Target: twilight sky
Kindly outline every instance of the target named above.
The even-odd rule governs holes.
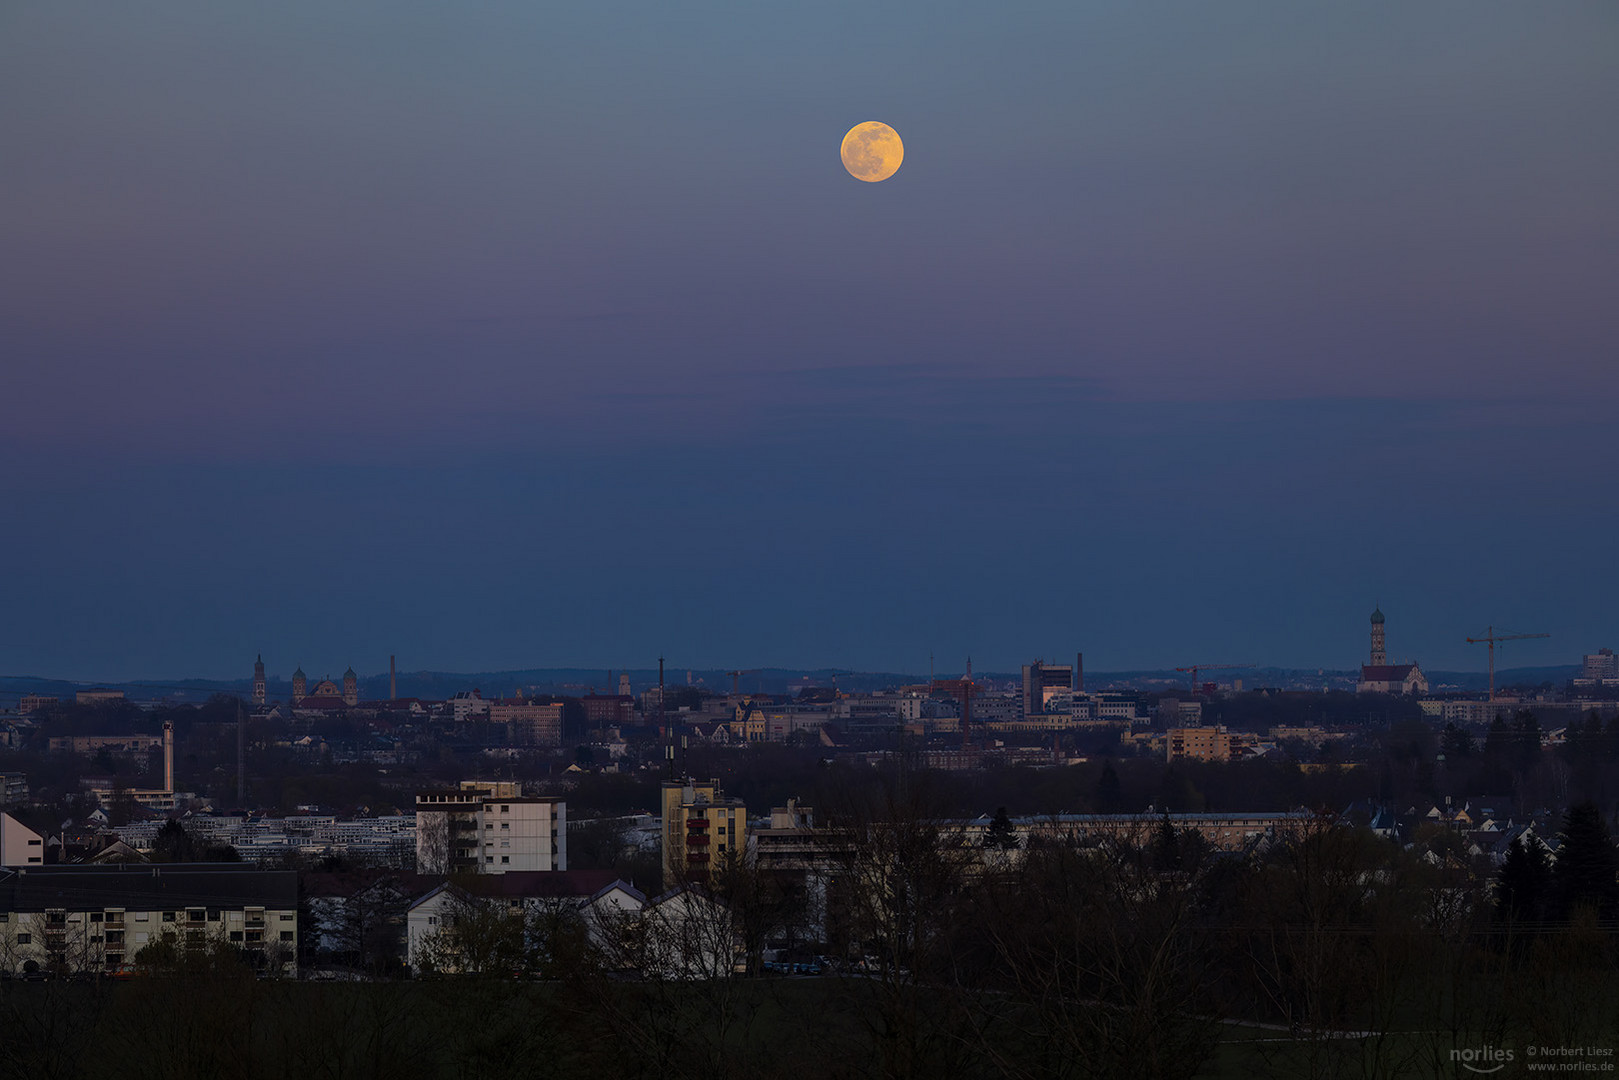
[[[1611,3],[925,3],[509,2],[13,3],[0,8],[0,492],[6,508],[0,672],[94,679],[241,675],[260,651],[272,673],[385,669],[563,666],[833,666],[888,669],[1000,668],[1083,649],[1094,670],[1226,661],[1345,668],[1363,660],[1370,608],[1387,611],[1390,654],[1435,668],[1483,668],[1483,652],[1462,640],[1491,624],[1555,635],[1512,647],[1502,663],[1561,663],[1619,640],[1614,400],[1619,396],[1619,7]],[[876,118],[905,137],[905,167],[878,185],[847,176],[837,154],[844,131]]]

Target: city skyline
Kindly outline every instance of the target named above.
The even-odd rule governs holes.
[[[4,339],[0,562],[13,569],[0,636],[0,670],[114,679],[233,672],[257,650],[364,665],[363,642],[461,671],[684,653],[710,663],[920,669],[928,653],[997,667],[1076,646],[1105,669],[1253,659],[1300,669],[1357,663],[1372,606],[1390,612],[1390,654],[1441,670],[1483,669],[1471,637],[1492,625],[1553,635],[1513,650],[1509,663],[1562,663],[1615,641],[1613,435],[1619,223],[1609,93],[1619,9],[1182,7],[883,8],[841,3],[739,12],[718,3],[563,10],[500,2],[469,11],[408,2],[229,10],[181,0],[157,7],[12,5],[0,19],[0,185],[0,333]],[[877,185],[850,177],[837,151],[850,126],[879,117],[904,135],[905,167]]]
[[[978,674],[1011,675],[1031,661],[1071,665],[1077,651],[1030,652],[1009,662],[997,662],[998,652],[955,658],[929,654],[921,667],[897,663],[860,668],[802,662],[758,665],[734,671],[732,665],[747,660],[695,662],[665,657],[669,686],[681,685],[687,673],[757,675],[764,672],[794,672],[863,675],[893,674],[921,677],[925,671],[942,677],[963,672],[971,665]],[[263,661],[263,652],[256,655],[256,674],[244,675],[241,671],[107,677],[37,672],[0,673],[3,678],[35,678],[87,685],[98,682],[132,684],[191,681],[252,683],[261,673],[272,685],[337,681],[357,674],[353,663],[345,661],[347,670],[334,677],[328,666],[314,665],[305,673],[302,659],[295,662],[290,672]],[[544,663],[503,667],[475,666],[458,669],[439,664],[405,667],[397,665],[397,654],[389,654],[377,671],[358,670],[358,679],[368,682],[425,674],[468,677],[526,672],[615,672],[655,682],[656,664]],[[1605,645],[1582,649],[1572,657],[1563,657],[1549,636],[1537,633],[1524,636],[1546,640],[1502,640],[1495,667],[1501,672],[1558,667],[1577,668],[1589,653],[1609,648]],[[1205,670],[1226,669],[1223,677],[1261,671],[1351,673],[1365,662],[1380,663],[1378,630],[1386,624],[1368,617],[1367,647],[1353,663],[1289,664],[1263,660],[1235,663],[1208,655],[1195,664]],[[1432,673],[1483,675],[1490,660],[1481,638],[1473,639],[1471,655],[1484,655],[1485,665],[1448,667],[1425,662],[1421,656],[1389,649],[1387,662],[1423,664]],[[1191,668],[1175,659],[1136,665],[1100,664],[1094,651],[1085,668],[1093,677]],[[1527,648],[1546,657],[1527,661],[1520,653]],[[1485,630],[1516,636],[1509,628],[1497,626]],[[606,681],[601,692],[612,692]]]

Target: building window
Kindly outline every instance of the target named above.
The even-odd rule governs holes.
[[[500,810],[503,813],[508,813],[510,809],[509,805],[501,805]]]
[[[501,864],[509,864],[510,860],[509,856],[501,856]]]
[[[27,933],[17,933],[16,940],[19,945],[31,944],[31,934]]]
[[[503,830],[509,830],[510,828],[509,822],[502,821],[499,827]]]
[[[239,930],[231,930],[228,935],[229,940],[233,942],[239,942],[243,940],[243,931]]]
[[[287,913],[281,913],[278,917],[280,922],[287,922],[294,921],[295,917],[293,914]]]
[[[490,855],[486,857],[486,863],[492,864],[494,860],[494,855]]]
[[[162,922],[175,922],[176,918],[175,913],[171,911],[166,911],[162,913]]]

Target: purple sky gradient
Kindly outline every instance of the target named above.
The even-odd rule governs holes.
[[[1482,664],[1460,639],[1492,622],[1556,635],[1522,647],[1523,662],[1564,662],[1612,641],[1614,500],[1619,154],[1612,117],[1619,10],[1609,5],[1381,4],[1314,10],[1283,4],[798,5],[435,5],[10,4],[0,15],[0,400],[0,494],[15,511],[0,557],[21,581],[0,636],[0,671],[110,677],[234,673],[251,654],[374,671],[391,650],[433,667],[683,664],[818,664],[919,670],[929,650],[998,667],[1081,648],[1103,668],[1229,659],[1345,667],[1359,659],[1372,603],[1390,613],[1391,650],[1443,668]],[[890,122],[906,140],[906,164],[890,182],[863,185],[842,172],[837,140],[867,118]]]

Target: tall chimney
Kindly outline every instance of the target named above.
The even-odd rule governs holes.
[[[174,778],[173,757],[174,745],[173,722],[166,719],[163,726],[164,764],[164,790],[171,795],[174,791]]]
[[[394,655],[390,654],[389,695],[389,701],[397,700],[396,676],[395,659]]]

